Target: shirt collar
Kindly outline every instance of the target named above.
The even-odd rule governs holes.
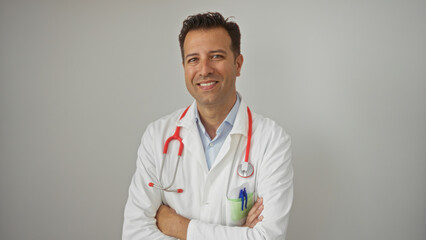
[[[231,110],[228,114],[224,121],[223,121],[217,130],[217,134],[218,134],[223,131],[224,124],[229,124],[232,128],[234,125],[234,123],[237,115],[241,100],[240,99],[239,95],[237,93],[237,99],[234,105]],[[206,131],[202,123],[201,122],[198,110],[197,111],[197,107],[194,108],[195,121],[200,127],[204,134],[206,135]]]
[[[230,134],[242,134],[246,137],[248,128],[247,109],[247,105],[244,100],[238,92],[237,93],[240,101],[240,105],[237,109],[237,113],[233,123],[234,126],[233,126],[231,131]],[[196,101],[194,100],[189,109],[186,115],[183,119],[179,120],[177,118],[177,126],[185,127],[186,128],[190,128],[194,126],[196,127],[196,114],[198,113],[196,103]],[[253,116],[253,121],[255,117],[256,116]],[[182,113],[184,109],[181,109]]]
[[[239,96],[237,93],[237,99],[234,105],[229,113],[225,119],[224,122],[226,122],[232,125],[233,126],[235,121],[239,106],[241,101]],[[199,113],[196,107],[194,109],[195,119],[196,122],[202,121],[200,119]]]

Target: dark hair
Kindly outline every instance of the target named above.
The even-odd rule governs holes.
[[[208,12],[189,16],[183,21],[183,25],[179,35],[179,42],[181,51],[182,59],[184,58],[184,41],[188,32],[194,30],[204,29],[208,29],[220,27],[224,28],[228,33],[231,39],[231,45],[230,47],[233,52],[235,58],[240,55],[240,48],[241,34],[239,28],[239,26],[228,18],[225,19],[220,13],[216,12]]]

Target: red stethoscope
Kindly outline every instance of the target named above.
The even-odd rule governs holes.
[[[169,189],[174,183],[177,171],[183,150],[184,145],[181,138],[179,134],[181,126],[177,126],[174,134],[167,139],[164,145],[162,164],[160,171],[159,179],[160,183],[155,185],[152,181],[147,185],[164,191],[182,193],[184,189]],[[163,170],[165,163],[165,158],[167,154],[169,143],[173,140],[177,140],[180,144],[178,154],[178,160],[177,158],[174,174],[171,182],[168,186],[164,186],[162,182],[162,178]],[[252,116],[249,107],[247,107],[248,119],[248,126],[247,143],[244,161],[240,163],[237,169],[237,173],[240,177],[245,178],[251,177],[254,172],[254,167],[249,161],[249,156],[251,143],[252,131]],[[179,119],[180,120],[185,116],[189,108],[187,107]]]

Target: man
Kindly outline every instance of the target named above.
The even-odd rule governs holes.
[[[186,110],[182,109],[158,120],[149,125],[142,139],[138,152],[137,167],[129,189],[129,197],[125,209],[122,239],[285,239],[293,195],[293,171],[291,163],[290,137],[273,121],[251,112],[242,98],[236,91],[236,77],[240,76],[244,57],[240,53],[240,32],[237,24],[224,18],[220,13],[206,13],[190,16],[185,20],[179,37],[186,87],[195,100]],[[182,157],[178,158],[180,146],[176,140],[169,143],[163,167],[163,152],[166,140],[175,132],[182,139],[183,145]],[[249,164],[245,163],[245,167],[238,166],[245,161],[246,157]],[[254,173],[250,172],[250,163],[254,168]]]

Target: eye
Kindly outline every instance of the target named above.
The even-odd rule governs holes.
[[[221,59],[225,58],[221,55],[217,54],[215,55],[214,55],[210,58],[215,59]]]
[[[192,63],[197,61],[199,59],[195,57],[194,57],[189,59],[188,58],[187,63]]]

